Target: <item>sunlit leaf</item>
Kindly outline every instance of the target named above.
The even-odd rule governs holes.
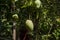
[[[13,16],[12,14],[12,18],[15,20],[18,20],[19,16],[18,18],[18,14],[14,14]]]
[[[28,1],[24,2],[26,3],[20,8],[25,8],[32,5],[32,0]]]
[[[7,21],[7,19],[2,19],[2,22]]]
[[[60,23],[60,18],[57,18],[56,21]]]

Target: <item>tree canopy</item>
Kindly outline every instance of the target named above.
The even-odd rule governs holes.
[[[30,28],[32,28],[32,24],[34,26],[32,30],[33,30],[31,34],[29,35],[27,36],[29,36],[29,40],[59,40],[60,38],[60,1],[58,0],[0,0],[0,40],[12,40],[12,37],[13,33],[12,35],[13,31],[12,33],[13,27],[13,21],[16,22],[16,30],[17,40],[18,40],[18,36],[20,39],[23,37],[19,36],[23,33],[24,34],[23,32],[26,30],[30,30],[29,29],[28,27],[27,29],[27,25],[31,27]],[[26,20],[31,20],[29,21],[28,22],[26,26]],[[31,23],[30,25],[30,21],[32,21]]]

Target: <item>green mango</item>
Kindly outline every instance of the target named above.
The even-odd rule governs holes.
[[[29,31],[33,31],[34,26],[32,20],[26,20],[26,23],[27,27],[26,27]]]
[[[39,8],[41,5],[41,1],[39,0],[35,0],[36,7]]]

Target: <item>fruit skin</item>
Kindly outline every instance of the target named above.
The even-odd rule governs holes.
[[[41,1],[39,0],[35,0],[36,7],[39,8],[41,5]]]
[[[26,20],[26,23],[27,27],[26,27],[29,31],[33,31],[34,26],[32,20]]]

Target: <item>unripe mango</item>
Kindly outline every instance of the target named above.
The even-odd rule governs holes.
[[[39,8],[41,5],[41,1],[39,0],[35,0],[36,7]]]
[[[27,29],[31,31],[33,31],[34,26],[32,20],[26,20]]]

